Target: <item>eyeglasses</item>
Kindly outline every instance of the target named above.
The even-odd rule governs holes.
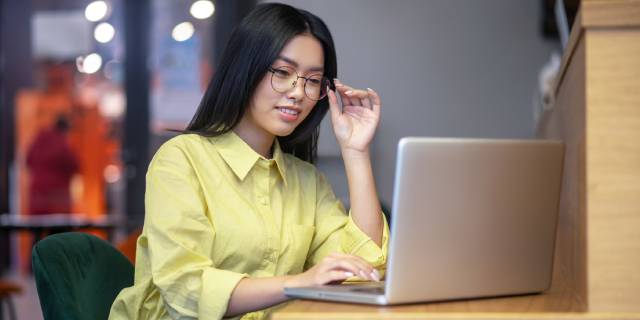
[[[318,101],[327,96],[327,87],[330,83],[329,79],[319,74],[312,75],[308,77],[299,76],[294,68],[285,66],[275,68],[271,66],[268,71],[272,73],[271,82],[272,87],[276,92],[285,93],[291,89],[296,87],[298,79],[302,78],[305,80],[304,85],[304,92],[307,97],[312,100]]]

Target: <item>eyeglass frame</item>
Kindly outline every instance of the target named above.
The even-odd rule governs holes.
[[[271,73],[271,77],[270,82],[273,90],[279,93],[284,93],[289,90],[296,87],[299,79],[301,78],[305,80],[303,86],[303,90],[306,97],[314,101],[320,101],[328,96],[328,91],[325,91],[324,96],[319,99],[310,98],[306,91],[306,87],[307,81],[309,81],[311,76],[308,77],[300,76],[295,68],[287,66],[282,66],[280,67],[269,67],[267,71]],[[277,68],[285,68],[292,69],[296,76],[296,78],[292,83],[291,87],[283,92],[278,91],[274,86],[273,82],[273,78],[275,74]],[[328,78],[323,75],[322,78],[326,79],[326,86],[330,86],[331,82]]]

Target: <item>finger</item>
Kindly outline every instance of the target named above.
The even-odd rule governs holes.
[[[331,263],[330,269],[340,269],[341,271],[345,271],[350,272],[356,276],[364,280],[375,280],[374,274],[372,274],[372,270],[368,270],[366,266],[360,264],[352,259],[344,258],[340,258],[335,260]]]
[[[345,91],[345,93],[349,98],[351,101],[353,106],[354,105],[364,107],[370,109],[371,109],[369,99],[369,92],[364,90],[359,90],[347,87],[349,90]]]
[[[370,96],[372,104],[372,109],[375,113],[379,115],[381,107],[381,100],[377,92],[370,88],[367,88],[367,91],[371,94],[368,96]]]
[[[349,278],[354,276],[354,274],[350,272],[341,271],[333,270],[334,271],[330,271],[324,275],[323,279],[321,279],[322,284],[328,284],[334,282],[341,282]]]
[[[349,271],[353,273],[357,276],[365,280],[378,280],[373,272],[374,268],[369,264],[361,258],[350,255],[345,255],[345,256],[337,258],[333,260],[331,269],[340,268]]]
[[[365,91],[366,93],[366,98],[365,96],[362,100],[361,98],[362,104],[366,109],[373,110],[371,100],[369,99],[371,99],[369,91]]]
[[[350,88],[344,85],[340,80],[336,79],[334,79],[334,83],[336,88],[336,90],[340,96],[343,105],[353,105],[352,101],[350,99],[345,93],[347,90],[348,92]]]
[[[365,90],[362,90],[351,87],[345,85],[345,86],[341,87],[346,90],[345,92],[351,100],[352,99],[363,99],[367,97],[369,93]]]
[[[344,84],[338,81],[340,88],[345,90],[344,93],[350,99],[351,105],[355,105],[362,106],[369,109],[372,109],[370,101],[369,102],[370,96],[370,92],[367,90],[360,90]]]
[[[336,81],[335,84],[336,92],[340,98],[342,105],[352,105],[352,102],[349,97],[344,93],[349,90],[347,89],[340,83]]]
[[[332,119],[333,120],[334,120],[338,117],[339,117],[342,112],[337,100],[337,97],[334,91],[330,90],[328,92],[329,105]]]
[[[338,253],[335,257],[337,259],[350,259],[359,266],[360,269],[366,272],[367,276],[371,276],[372,280],[379,281],[380,277],[380,273],[368,262],[361,257],[356,255],[342,254]]]

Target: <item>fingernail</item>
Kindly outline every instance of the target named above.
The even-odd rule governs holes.
[[[346,91],[345,94],[350,95],[353,93],[350,89],[349,91]]]
[[[373,277],[375,281],[380,281],[380,276],[377,270],[374,269],[371,273],[372,279]]]
[[[367,90],[374,92],[374,90],[370,88],[367,88]]]
[[[359,272],[360,278],[364,279],[365,281],[368,278],[366,274],[363,270],[360,270]]]
[[[348,277],[353,277],[354,275],[354,273],[350,272],[344,272],[344,275]]]

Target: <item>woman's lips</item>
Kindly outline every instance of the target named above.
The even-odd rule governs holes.
[[[292,108],[284,107],[276,107],[276,109],[278,109],[281,119],[282,119],[289,122],[295,121],[299,118],[300,111],[297,110]]]

